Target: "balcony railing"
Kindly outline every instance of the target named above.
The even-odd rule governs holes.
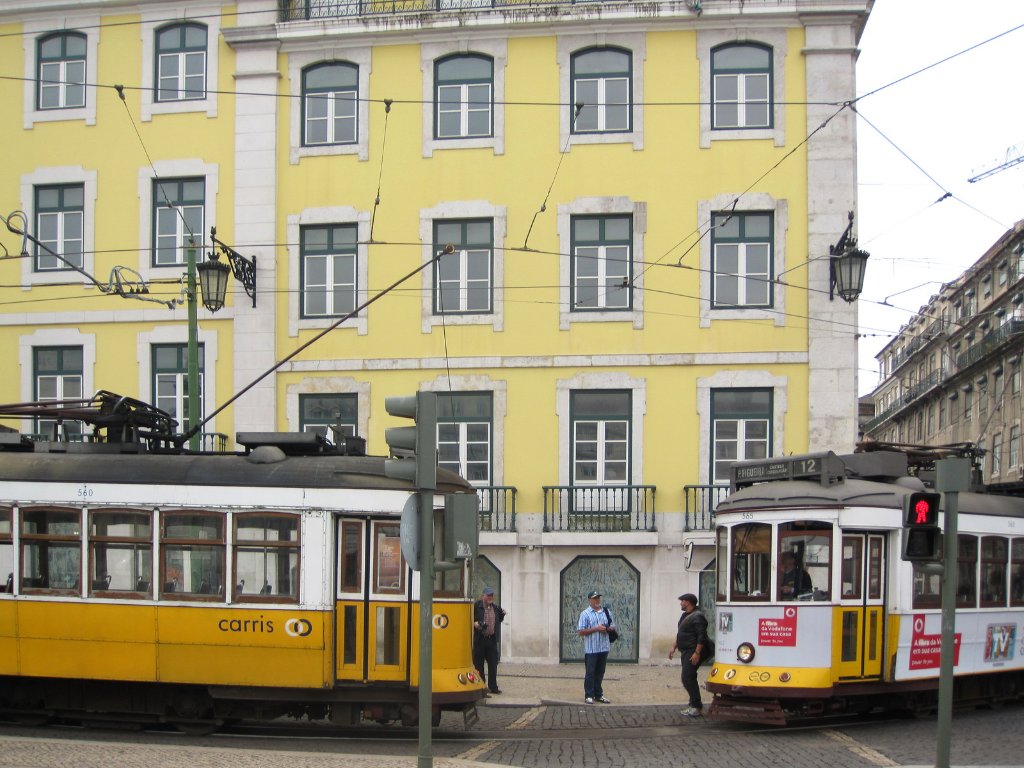
[[[720,501],[728,495],[729,485],[686,485],[684,489],[685,531],[708,531],[714,528],[714,510]]]
[[[316,19],[411,14],[435,11],[471,11],[498,8],[513,8],[566,5],[584,5],[600,3],[604,5],[623,4],[630,0],[279,0],[279,17],[282,22]]]
[[[1006,340],[1024,331],[1024,320],[1013,319],[987,334],[974,346],[957,356],[957,366],[961,370],[979,361],[992,352]]]
[[[477,490],[480,500],[480,511],[479,522],[481,531],[503,531],[514,532],[516,528],[516,499],[517,489],[512,486],[478,486]]]
[[[655,531],[655,486],[643,485],[624,485],[620,486],[544,486],[544,531],[591,531],[595,532],[618,531]]]

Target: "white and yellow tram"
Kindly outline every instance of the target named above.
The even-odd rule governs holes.
[[[716,657],[706,685],[715,698],[708,713],[716,718],[778,724],[829,713],[869,711],[876,708],[927,711],[936,706],[941,628],[940,577],[901,557],[904,496],[929,489],[939,453],[876,451],[839,456],[829,453],[736,463],[733,468],[731,493],[716,509],[717,567]],[[1024,499],[974,492],[959,493],[955,695],[960,702],[998,703],[1024,694]]]
[[[170,722],[186,730],[210,730],[229,720],[295,715],[354,725],[361,719],[417,721],[420,582],[403,557],[399,516],[415,488],[384,475],[384,458],[345,454],[314,435],[238,435],[244,453],[190,454],[161,443],[161,436],[136,424],[153,414],[132,405],[122,417],[105,415],[113,439],[94,443],[32,442],[15,433],[0,433],[0,713],[30,722],[65,716]],[[471,663],[471,611],[467,565],[438,572],[433,588],[433,721],[445,710],[469,712],[486,691]],[[444,509],[443,495],[476,492],[457,475],[439,470],[435,506]],[[444,514],[437,514],[439,542]]]

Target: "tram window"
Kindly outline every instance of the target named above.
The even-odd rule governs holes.
[[[148,596],[141,593],[140,586],[148,587],[152,579],[152,524],[151,513],[125,510],[100,510],[90,512],[89,544],[90,552],[90,562],[89,567],[91,592],[130,593],[112,596],[137,598]]]
[[[832,524],[826,522],[814,521],[800,521],[779,525],[778,600],[827,600],[829,596],[831,577]]]
[[[728,528],[720,527],[717,531],[717,563],[728,564]],[[717,596],[717,601],[723,601],[727,600],[727,594],[729,575],[729,571],[725,568],[716,568]]]
[[[450,570],[435,570],[434,577],[434,595],[438,597],[466,597],[464,583],[465,567],[460,562],[460,567]],[[434,539],[434,552],[440,552],[444,551],[444,510],[435,510]]]
[[[21,531],[22,561],[21,566],[21,585],[25,591],[74,593],[79,591],[81,574],[81,513],[77,510],[37,510],[22,510]]]
[[[375,661],[376,665],[398,665],[400,661],[401,613],[399,607],[389,606],[378,606],[376,610],[376,638]]]
[[[991,536],[981,537],[981,605],[987,607],[1003,607],[1007,606],[1008,546],[1008,541],[1005,537]]]
[[[938,607],[941,602],[941,575],[934,573],[925,573],[916,561],[913,565],[913,593],[912,604],[914,609],[923,608]]]
[[[362,589],[362,523],[357,521],[342,521],[341,527],[339,586],[341,592],[352,593],[361,593]]]
[[[730,570],[732,582],[732,599],[741,601],[768,600],[770,596],[771,546],[771,525],[758,523],[736,525],[732,529],[732,564]]]
[[[977,608],[978,602],[977,576],[978,558],[978,537],[971,535],[960,534],[958,538],[958,558],[957,607]]]
[[[1011,542],[1010,590],[1010,604],[1014,606],[1024,605],[1024,538],[1014,538]]]
[[[13,584],[16,562],[12,536],[12,512],[10,508],[0,509],[0,593],[13,593]]]
[[[883,538],[880,536],[869,536],[868,548],[869,552],[868,573],[868,599],[876,600],[881,599],[882,595]]]
[[[295,515],[260,513],[245,513],[234,516],[234,551],[236,584],[243,587],[236,590],[235,600],[272,600],[276,602],[298,602],[299,553],[299,518]],[[249,590],[244,589],[245,584],[252,585]]]
[[[223,581],[225,560],[224,515],[216,513],[190,512],[186,513],[172,512],[163,514],[161,543],[162,585],[161,592],[163,597],[170,599],[215,599],[223,594]]]
[[[396,523],[375,523],[374,528],[374,591],[380,593],[403,594],[405,589],[405,566],[401,551],[400,534],[400,526]]]
[[[863,537],[843,537],[843,555],[841,569],[842,599],[861,599],[863,595],[862,583],[863,565]]]

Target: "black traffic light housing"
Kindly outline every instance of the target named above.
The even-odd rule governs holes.
[[[389,415],[413,419],[416,426],[386,428],[385,435],[392,457],[399,457],[386,460],[384,470],[387,477],[411,481],[419,490],[436,490],[437,449],[436,422],[436,393],[421,391],[414,396],[385,398],[385,408]]]
[[[904,524],[902,560],[917,562],[938,562],[942,560],[942,532],[939,526],[939,507],[942,494],[931,492],[911,492],[903,498]]]

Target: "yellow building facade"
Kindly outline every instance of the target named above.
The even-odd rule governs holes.
[[[556,661],[583,657],[575,623],[591,589],[601,590],[624,632],[611,657],[626,662],[663,657],[674,640],[677,593],[694,591],[713,604],[715,552],[710,513],[734,459],[851,448],[856,438],[856,308],[832,296],[829,249],[845,229],[856,198],[854,99],[857,44],[871,0],[790,0],[534,3],[494,0],[152,2],[28,0],[0,13],[0,89],[8,106],[0,123],[9,162],[0,183],[0,213],[14,229],[1,235],[0,350],[9,372],[0,382],[0,403],[82,397],[102,388],[150,402],[184,422],[188,325],[182,278],[190,238],[201,261],[218,248],[209,234],[255,263],[254,299],[233,276],[224,309],[198,312],[203,417],[244,389],[246,393],[203,425],[208,446],[242,431],[302,430],[365,436],[370,454],[386,452],[384,398],[428,389],[439,394],[439,460],[480,487],[482,534],[474,586],[493,585],[509,615],[502,648],[505,659]],[[54,429],[51,423],[7,423],[30,433]]]

